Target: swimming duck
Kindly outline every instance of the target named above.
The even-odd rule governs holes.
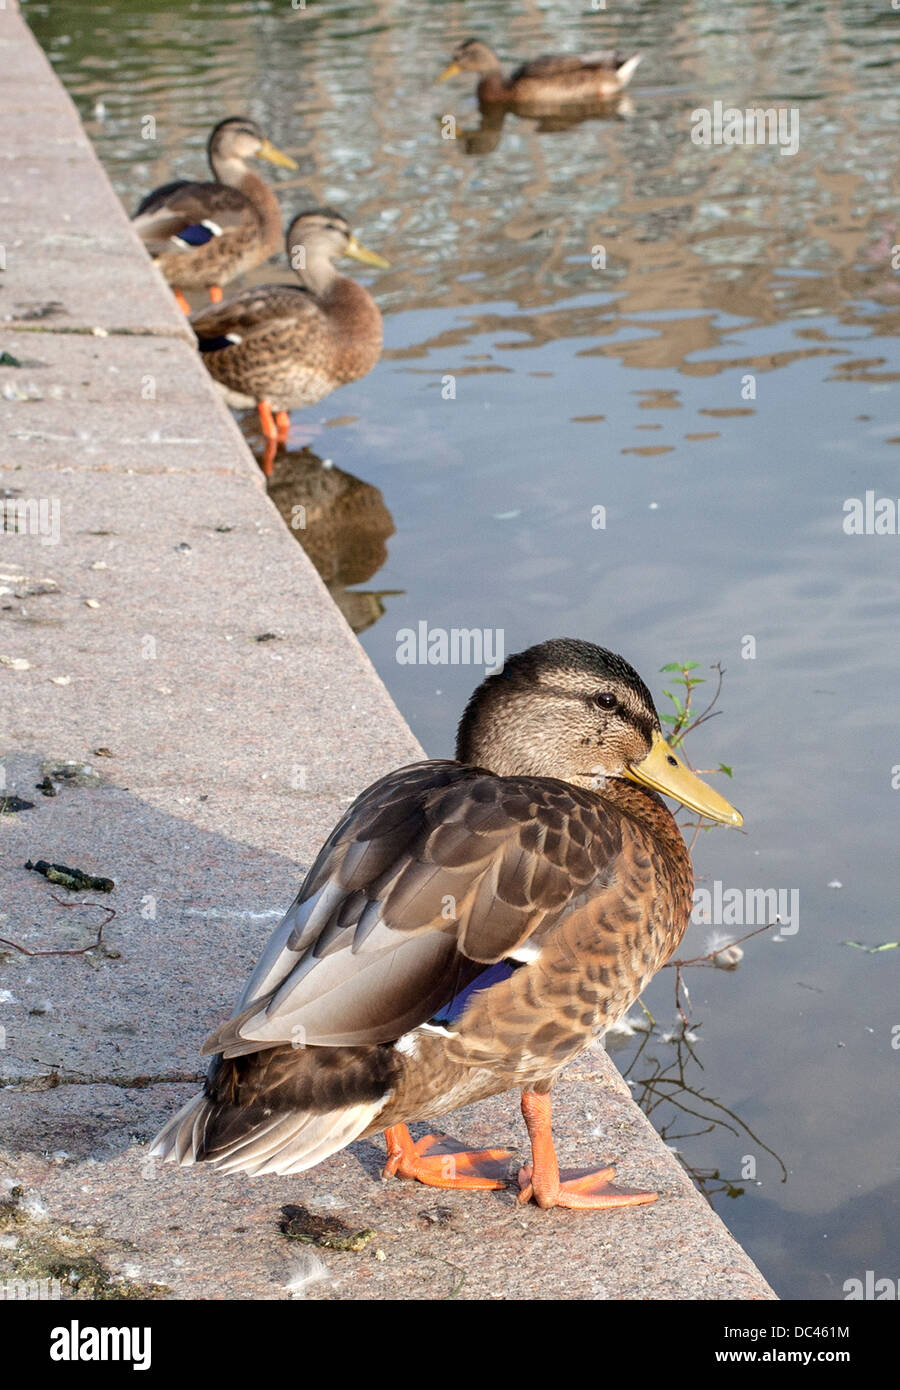
[[[247,289],[218,304],[196,312],[191,319],[207,367],[234,408],[257,407],[267,444],[263,468],[270,477],[278,443],[285,444],[290,424],[288,411],[317,403],[337,387],[367,374],[377,362],[382,348],[382,317],[368,290],[336,272],[334,261],[342,255],[382,269],[390,263],[359,244],[344,216],[330,208],[318,208],[301,213],[291,222],[286,239],[288,261],[299,277],[300,284],[268,284]]]
[[[477,90],[479,103],[536,104],[586,103],[610,99],[622,91],[630,80],[641,59],[641,54],[626,59],[614,52],[599,52],[579,57],[575,55],[546,55],[520,65],[509,77],[504,76],[498,56],[488,45],[473,37],[460,43],[455,49],[450,63],[438,79],[439,83],[462,72],[474,72],[481,75]]]
[[[222,299],[222,285],[269,259],[279,249],[282,235],[281,212],[273,190],[247,165],[250,158],[259,158],[286,169],[297,170],[296,162],[276,148],[253,121],[240,117],[229,117],[216,125],[208,140],[208,160],[216,182],[194,183],[179,179],[154,190],[143,199],[131,220],[186,314],[191,310],[181,290],[207,288],[214,303]]]
[[[506,1150],[446,1154],[434,1135],[413,1143],[406,1125],[517,1087],[532,1148],[532,1163],[519,1172],[519,1199],[547,1207],[599,1208],[653,1201],[655,1193],[622,1191],[611,1184],[612,1169],[570,1178],[560,1175],[551,1132],[550,1090],[557,1073],[625,1012],[677,945],[689,921],[693,876],[685,842],[659,791],[714,820],[740,826],[742,816],[682,763],[665,741],[649,690],[624,658],[585,641],[558,638],[511,657],[474,691],[459,726],[455,760],[424,761],[388,774],[362,793],[328,837],[287,914],[265,948],[231,1019],[216,1029],[202,1050],[215,1054],[205,1086],[160,1132],[151,1152],[182,1165],[204,1162],[225,1173],[284,1174],[305,1171],[357,1139],[384,1129],[387,1142],[386,1172],[445,1188],[502,1188]]]

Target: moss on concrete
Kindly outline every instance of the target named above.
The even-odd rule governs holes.
[[[105,1237],[92,1227],[79,1228],[35,1218],[23,1203],[23,1188],[14,1186],[0,1203],[0,1231],[15,1238],[15,1243],[0,1249],[0,1282],[23,1281],[28,1284],[38,1284],[44,1281],[59,1281],[62,1299],[89,1301],[166,1299],[172,1293],[166,1285],[141,1283],[115,1271],[107,1262],[111,1256],[120,1256],[133,1251],[134,1246]]]

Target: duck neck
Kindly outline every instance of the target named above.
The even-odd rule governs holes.
[[[657,793],[623,778],[610,778],[592,788],[604,802],[613,804],[620,812],[639,824],[652,838],[660,848],[670,871],[685,925],[690,914],[693,888],[693,866],[687,847],[678,825],[663,799]]]
[[[341,381],[352,381],[368,373],[378,361],[381,351],[383,336],[383,325],[380,311],[368,291],[349,277],[334,274],[324,302],[332,331],[343,345],[334,368],[336,378]]]
[[[495,59],[495,66],[491,67],[480,79],[477,89],[477,96],[480,101],[491,102],[505,99],[509,94],[510,83],[503,73],[499,60]]]
[[[319,248],[312,246],[303,248],[305,252],[305,264],[301,267],[293,266],[304,286],[320,300],[324,302],[329,300],[343,279],[338,273],[330,254]]]
[[[236,186],[252,205],[261,223],[263,240],[273,255],[281,247],[283,235],[280,206],[274,192],[268,183],[252,170],[246,168],[243,176]]]

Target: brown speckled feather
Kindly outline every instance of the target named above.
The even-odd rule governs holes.
[[[382,317],[368,292],[347,277],[338,277],[321,298],[302,285],[276,284],[252,288],[192,315],[192,325],[201,341],[233,335],[240,341],[203,355],[211,375],[229,391],[251,403],[265,399],[274,410],[290,410],[314,404],[342,384],[367,374],[379,359],[382,343]]]
[[[506,101],[522,105],[534,102],[565,104],[609,99],[619,94],[627,84],[636,65],[633,59],[629,64],[618,54],[606,54],[588,58],[566,55],[549,55],[521,64],[502,84],[488,75],[479,86],[478,95],[483,102]]]
[[[393,1064],[375,1069],[394,1096],[373,1127],[441,1112],[458,1086],[484,1095],[545,1080],[623,1013],[682,936],[688,918],[692,880],[686,848],[668,810],[656,795],[622,782],[609,783],[603,796],[550,779],[502,778],[451,762],[429,762],[399,770],[374,785],[355,802],[323,847],[287,917],[248,984],[241,1011],[207,1040],[206,1052],[267,1048],[217,1064],[209,1088],[217,1100],[262,1084],[285,1105],[302,1093],[305,1106],[329,1109],[371,1096],[364,1065],[359,1074],[319,1065],[327,1056],[382,1057],[384,1049],[359,1044],[390,1042],[422,1025],[487,963],[503,960],[528,941],[540,956],[474,999],[451,1034],[424,1033],[417,1045],[428,1064],[410,1067],[408,1057],[390,1049]],[[310,1047],[305,1054],[281,1045],[299,1037]]]
[[[248,171],[239,189],[212,182],[185,184],[154,205],[153,195],[146,199],[134,221],[158,268],[170,284],[181,289],[201,289],[225,284],[268,260],[279,248],[282,236],[281,213],[274,192],[262,178]],[[223,232],[203,245],[185,250],[174,249],[169,239],[189,227],[209,219],[221,227]]]
[[[261,229],[261,221],[249,199],[238,189],[214,182],[181,182],[165,186],[144,198],[134,219],[135,226],[151,254],[158,255],[171,248],[167,244],[170,238],[190,226],[202,223],[204,219],[213,219],[226,232],[243,229],[258,233]],[[199,255],[204,248],[198,246],[191,254]]]
[[[581,57],[574,55],[543,55],[523,63],[514,70],[508,79],[511,86],[523,78],[536,79],[562,79],[565,83],[581,79],[590,79],[599,74],[615,73],[625,61],[624,55],[614,52]]]

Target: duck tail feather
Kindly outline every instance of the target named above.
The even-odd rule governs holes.
[[[642,54],[637,54],[628,59],[617,68],[616,74],[620,84],[622,87],[626,86],[631,79],[637,67],[642,60]]]
[[[175,1162],[182,1166],[189,1166],[195,1162],[196,1146],[211,1112],[213,1103],[203,1092],[189,1100],[167,1123],[153,1140],[149,1152],[149,1157],[157,1157],[169,1162]]]
[[[251,1175],[298,1173],[307,1170],[343,1148],[372,1126],[387,1097],[317,1114],[299,1111],[263,1114],[217,1101],[201,1093],[190,1100],[164,1127],[151,1144],[150,1155],[185,1167],[201,1161],[224,1173],[245,1172]]]

